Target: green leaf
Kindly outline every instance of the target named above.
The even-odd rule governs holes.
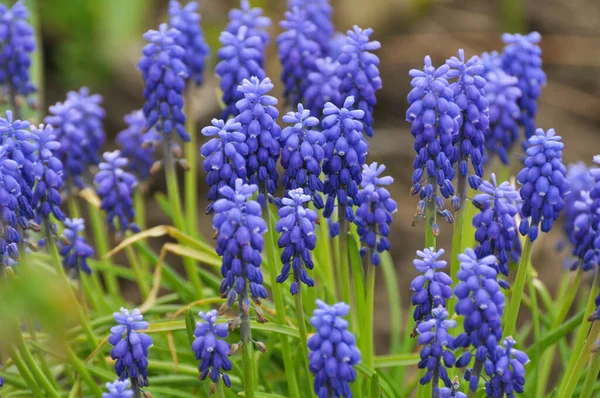
[[[526,351],[529,356],[533,356],[535,352],[537,346],[539,345],[542,352],[547,348],[556,343],[562,339],[574,330],[580,325],[582,321],[584,316],[584,312],[582,311],[562,325],[548,333],[542,336],[542,337],[539,341],[535,343]]]
[[[194,335],[195,327],[196,322],[195,321],[193,313],[190,307],[187,307],[185,313],[185,325],[186,323],[187,336],[190,344],[193,344],[195,339]]]
[[[256,398],[285,398],[285,397],[280,395],[267,393],[259,392],[258,391],[253,393]],[[238,393],[239,396],[245,396],[245,394],[242,390],[242,392]]]
[[[378,374],[374,373],[373,377],[371,379],[371,386],[370,397],[373,398],[379,398],[380,396],[381,391]]]

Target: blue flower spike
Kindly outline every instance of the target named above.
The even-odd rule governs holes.
[[[154,128],[146,131],[146,120],[142,110],[136,110],[125,116],[123,120],[127,123],[127,128],[118,133],[116,139],[117,144],[121,147],[121,155],[128,160],[126,169],[131,172],[143,181],[148,179],[151,173],[154,162],[154,154],[155,150],[154,143],[160,140],[158,134]]]
[[[92,271],[88,264],[87,259],[94,255],[94,249],[90,246],[85,238],[82,234],[85,229],[85,223],[83,219],[79,218],[70,219],[66,218],[64,222],[64,229],[61,237],[58,241],[58,246],[59,252],[63,259],[63,266],[70,274],[77,275],[81,270],[89,275]]]
[[[410,289],[414,292],[411,299],[412,303],[415,308],[413,316],[417,326],[422,322],[431,319],[433,309],[440,307],[445,308],[447,302],[452,296],[452,280],[449,275],[440,270],[447,266],[447,261],[439,259],[445,254],[444,248],[437,251],[433,248],[427,248],[422,251],[420,250],[416,252],[418,258],[413,260],[413,264],[420,275],[414,278],[410,285]]]
[[[133,398],[135,392],[130,388],[132,383],[128,379],[123,381],[117,380],[113,383],[106,383],[106,388],[108,392],[102,394],[102,398]]]

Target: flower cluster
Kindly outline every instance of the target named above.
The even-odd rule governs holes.
[[[121,148],[121,155],[128,160],[127,169],[133,173],[142,180],[146,180],[150,174],[151,168],[154,162],[154,147],[152,143],[158,140],[158,135],[154,127],[146,132],[146,121],[143,111],[137,110],[125,116],[124,119],[128,127],[117,134],[116,141]]]
[[[373,109],[376,103],[376,91],[382,88],[382,82],[378,68],[379,62],[379,58],[369,51],[378,50],[381,46],[378,41],[370,41],[370,37],[373,31],[370,27],[364,30],[355,25],[352,30],[348,30],[347,35],[346,44],[341,48],[341,52],[338,58],[340,64],[339,75],[341,81],[339,89],[343,99],[352,95],[355,99],[357,108],[366,112],[362,119],[363,131],[367,136],[372,137],[374,133],[373,128]]]
[[[460,269],[457,275],[459,282],[454,289],[454,293],[458,300],[456,307],[456,313],[464,317],[464,333],[456,338],[455,348],[472,346],[475,351],[475,362],[484,363],[488,355],[496,349],[496,345],[502,336],[501,318],[504,310],[505,298],[496,279],[497,275],[496,268],[496,256],[490,255],[479,259],[473,249],[467,248],[465,253],[457,255],[460,262]],[[465,375],[472,390],[476,391],[480,375],[469,371]],[[457,362],[458,367],[467,366],[471,361],[472,355],[471,351],[466,351]]]
[[[315,25],[316,30],[309,35],[311,39],[318,42],[321,48],[321,54],[328,54],[331,46],[331,39],[334,34],[335,29],[332,22],[332,17],[333,9],[330,4],[330,0],[288,0],[288,7],[291,9],[298,8],[302,10],[306,13],[308,21]]]
[[[315,67],[315,61],[321,55],[319,43],[311,39],[317,29],[315,25],[307,19],[306,12],[296,7],[285,13],[285,20],[281,21],[280,25],[283,30],[277,39],[279,57],[283,67],[281,78],[284,84],[284,97],[288,104],[296,104],[304,98],[304,93],[308,83],[306,77]]]
[[[18,259],[19,255],[17,244],[21,241],[21,237],[16,228],[17,222],[17,218],[16,214],[18,203],[17,197],[20,193],[18,163],[13,160],[8,158],[5,146],[0,146],[0,214],[1,218],[0,229],[0,265],[5,265],[7,256],[13,259]]]
[[[413,318],[418,325],[420,323],[431,318],[433,309],[440,307],[445,308],[448,299],[452,298],[452,279],[444,272],[438,270],[446,267],[447,262],[439,259],[445,252],[443,248],[437,251],[432,248],[427,248],[422,251],[417,251],[418,258],[412,261],[417,271],[421,273],[411,282],[410,287],[413,292],[411,302],[415,307]]]
[[[101,106],[102,98],[99,94],[90,94],[89,90],[84,87],[77,92],[72,91],[67,94],[67,99],[49,107],[50,115],[44,119],[46,124],[52,125],[54,134],[61,147],[57,151],[56,156],[62,163],[64,167],[63,181],[71,181],[79,186],[83,186],[82,175],[90,165],[96,165],[100,159],[99,152],[104,142],[105,136],[102,124],[106,113]]]
[[[356,212],[358,228],[358,232],[361,242],[367,245],[368,250],[371,254],[370,262],[376,266],[380,264],[380,253],[390,250],[390,243],[387,237],[390,231],[389,226],[392,220],[392,214],[397,211],[397,204],[391,197],[390,192],[384,187],[393,183],[393,178],[389,176],[380,176],[385,170],[385,165],[379,165],[375,162],[370,165],[363,165],[361,188],[358,193],[360,205]]]
[[[314,282],[305,269],[312,270],[314,265],[310,256],[316,245],[316,236],[314,232],[314,225],[318,217],[313,210],[306,208],[304,204],[310,202],[311,197],[305,194],[302,188],[288,191],[287,197],[282,199],[282,206],[278,211],[279,219],[276,224],[275,229],[280,235],[278,246],[283,249],[281,259],[283,266],[280,274],[277,278],[277,283],[283,283],[289,276],[291,270],[293,274],[293,281],[290,287],[290,291],[294,296],[300,290],[299,281],[310,287],[314,286]]]
[[[276,98],[268,94],[274,87],[269,78],[261,80],[254,75],[249,79],[244,79],[237,89],[245,97],[235,104],[239,113],[234,120],[241,124],[241,132],[245,134],[248,148],[247,167],[249,183],[258,186],[260,190],[258,198],[259,203],[264,207],[266,200],[263,193],[274,194],[279,178],[276,165],[280,154],[280,146],[279,141],[281,130],[276,121],[279,112],[275,106],[279,102]]]
[[[325,155],[323,147],[326,137],[318,130],[319,120],[311,115],[310,111],[304,108],[302,104],[298,104],[297,112],[292,111],[283,116],[283,121],[291,125],[282,130],[279,138],[281,149],[281,164],[284,170],[282,180],[286,190],[302,188],[305,194],[311,197],[316,208],[323,209],[323,201],[320,194],[323,190],[323,183],[320,178],[321,170],[321,164]]]
[[[413,78],[411,84],[413,88],[408,96],[409,107],[406,114],[406,120],[411,123],[410,131],[415,139],[414,148],[417,154],[414,161],[414,171],[412,177],[412,194],[419,194],[421,200],[418,209],[417,216],[424,217],[425,201],[434,201],[439,204],[443,204],[443,198],[437,199],[436,191],[438,186],[443,197],[448,198],[454,194],[454,188],[452,183],[455,173],[452,162],[454,155],[453,137],[459,133],[458,119],[460,115],[460,109],[454,102],[454,91],[450,88],[447,78],[449,66],[445,64],[436,69],[432,64],[430,56],[425,56],[423,70],[412,69],[408,74]],[[438,212],[445,210],[438,207]]]
[[[449,328],[456,328],[456,321],[448,319],[449,315],[448,311],[441,305],[433,309],[431,318],[418,324],[416,329],[419,334],[418,343],[424,346],[421,350],[420,357],[421,359],[418,365],[419,369],[426,369],[425,374],[420,378],[420,383],[424,385],[434,379],[434,383],[433,388],[435,397],[439,395],[437,380],[438,376],[448,389],[452,386],[452,382],[448,374],[447,368],[453,367],[456,361],[452,348],[454,339],[449,333]]]
[[[22,1],[17,1],[10,9],[0,3],[0,84],[6,93],[14,97],[18,94],[28,96],[37,90],[31,81],[29,71],[31,64],[31,54],[36,48],[34,33],[32,28],[27,21],[29,18],[29,11]]]
[[[144,38],[149,42],[143,49],[143,56],[137,65],[142,74],[145,86],[143,95],[146,100],[143,110],[146,120],[146,129],[149,130],[154,127],[161,134],[170,137],[175,131],[184,142],[191,139],[185,129],[185,122],[186,118],[183,112],[183,94],[185,82],[189,75],[189,70],[185,63],[186,50],[177,44],[181,33],[176,29],[169,29],[168,24],[161,24],[158,30],[150,30],[144,34]]]
[[[600,263],[600,159],[600,155],[596,155],[593,160],[596,166],[590,169],[590,174],[594,181],[590,189],[589,193],[582,194],[582,200],[576,203],[578,209],[581,213],[579,214],[574,222],[574,232],[573,230],[574,243],[573,254],[578,260],[574,267],[580,264],[583,270],[589,270],[596,269]],[[600,295],[597,301],[600,302]]]
[[[309,73],[307,79],[307,85],[304,91],[304,100],[307,109],[309,109],[312,115],[320,118],[326,103],[330,102],[337,106],[342,106],[342,97],[339,89],[341,81],[337,74],[340,67],[339,62],[330,57],[316,59],[314,65],[314,70]]]
[[[522,235],[527,235],[531,241],[535,241],[538,235],[538,226],[540,223],[542,232],[549,232],[564,206],[564,197],[569,191],[570,186],[566,176],[566,168],[562,161],[562,149],[564,145],[561,141],[561,137],[555,135],[554,129],[549,129],[546,133],[542,129],[538,129],[528,140],[527,157],[524,162],[524,168],[517,174],[517,180],[521,184],[520,195],[523,200],[521,211],[523,216],[519,229]]]
[[[512,337],[507,337],[504,341],[502,346],[498,345],[484,365],[484,369],[490,378],[485,385],[486,395],[489,397],[500,398],[505,396],[511,398],[515,397],[515,393],[523,393],[525,380],[525,370],[524,365],[529,362],[528,356],[523,352],[513,348],[516,342]]]
[[[480,193],[475,195],[472,202],[481,211],[473,217],[473,225],[476,229],[475,234],[475,240],[480,244],[474,249],[478,258],[483,258],[489,255],[493,255],[497,258],[496,271],[508,277],[508,261],[519,262],[521,247],[515,219],[518,212],[516,203],[519,198],[518,194],[506,180],[498,185],[495,174],[491,173],[491,181],[483,181],[479,188]]]
[[[522,94],[518,101],[520,109],[520,124],[524,126],[526,138],[532,137],[536,129],[535,124],[535,118],[537,111],[537,101],[546,82],[546,75],[542,68],[541,48],[537,45],[541,39],[541,35],[537,32],[532,32],[527,35],[513,34],[506,33],[501,36],[506,45],[501,56],[502,60],[502,66],[505,72],[518,78],[518,86]]]
[[[130,312],[128,309],[121,308],[119,312],[115,312],[113,315],[117,325],[111,328],[110,332],[109,343],[114,346],[111,351],[111,358],[116,360],[115,367],[115,371],[121,381],[130,378],[134,391],[139,391],[140,388],[148,385],[147,372],[149,348],[153,345],[151,337],[144,333],[139,332],[148,328],[148,322],[144,321],[141,313],[137,308]]]
[[[134,392],[130,389],[131,385],[130,380],[118,380],[113,383],[106,383],[106,388],[108,392],[102,394],[102,398],[133,398]]]
[[[189,72],[189,78],[197,85],[201,85],[203,81],[203,73],[205,65],[205,61],[210,51],[205,39],[200,23],[201,18],[197,11],[200,5],[195,1],[190,1],[183,7],[178,0],[171,0],[169,4],[170,25],[181,33],[174,38],[176,43],[185,50],[183,61],[187,67]]]
[[[450,68],[447,74],[448,78],[457,78],[450,86],[454,93],[454,103],[460,108],[459,119],[459,132],[452,137],[455,147],[452,162],[458,165],[458,170],[461,177],[468,177],[471,188],[476,189],[480,184],[484,173],[483,166],[483,158],[485,151],[485,133],[489,128],[489,104],[484,91],[486,80],[483,76],[484,67],[478,57],[474,56],[465,62],[464,50],[460,49],[457,57],[452,57],[445,62]],[[471,162],[475,175],[469,175],[468,158]],[[463,195],[464,191],[458,194]],[[464,201],[463,197],[459,198]]]
[[[263,10],[260,8],[250,8],[250,0],[240,0],[240,8],[230,10],[229,15],[229,21],[225,29],[225,31],[230,33],[235,36],[243,25],[246,28],[248,37],[253,36],[257,36],[261,38],[263,45],[266,45],[269,41],[269,34],[267,30],[271,25],[271,19],[268,17],[263,15]],[[260,65],[263,66],[262,58]]]
[[[94,255],[94,249],[90,246],[85,238],[81,235],[85,229],[85,223],[83,219],[79,218],[66,218],[64,222],[65,227],[62,233],[62,237],[58,241],[58,246],[59,252],[63,259],[63,268],[77,275],[81,270],[89,275],[92,271],[87,262],[88,258]]]
[[[517,87],[518,79],[504,72],[501,65],[500,55],[496,51],[482,54],[482,60],[485,70],[484,74],[486,81],[484,92],[489,104],[489,116],[490,128],[485,131],[485,136],[486,158],[491,154],[496,154],[505,165],[509,163],[508,154],[519,137],[519,119],[521,114],[518,101],[521,96],[521,90]]]
[[[261,206],[255,201],[249,199],[258,189],[256,185],[248,185],[238,178],[235,182],[235,188],[224,186],[219,189],[222,199],[217,200],[214,204],[215,214],[213,220],[213,226],[218,232],[216,252],[222,257],[221,273],[223,278],[220,288],[220,292],[223,297],[227,297],[229,305],[233,305],[238,294],[241,300],[247,300],[248,287],[252,298],[257,301],[268,296],[263,284],[263,277],[260,267],[262,260],[261,253],[264,243],[263,235],[266,231],[266,224],[261,215]]]
[[[226,387],[231,387],[231,381],[229,375],[223,372],[232,370],[232,364],[228,357],[230,350],[230,345],[224,340],[228,335],[228,326],[226,323],[216,324],[218,315],[216,310],[212,310],[207,313],[199,312],[199,316],[204,321],[197,322],[194,334],[195,339],[192,345],[192,350],[196,358],[200,363],[199,367],[201,380],[205,380],[208,376],[214,384],[221,378]]]
[[[566,178],[569,182],[570,186],[570,192],[564,196],[565,205],[564,212],[565,223],[564,228],[565,234],[571,243],[575,245],[577,240],[578,228],[576,230],[576,221],[581,214],[587,214],[589,209],[589,193],[592,189],[595,181],[590,172],[590,168],[583,162],[568,164]]]
[[[309,369],[314,376],[314,392],[320,398],[327,398],[331,396],[340,397],[352,397],[349,385],[356,379],[356,372],[354,366],[361,362],[361,355],[356,346],[355,336],[348,330],[348,322],[341,317],[348,315],[350,308],[346,303],[339,303],[329,306],[321,300],[317,300],[317,308],[310,320],[311,325],[315,328],[317,333],[309,338],[308,342],[309,354]]]
[[[212,119],[212,126],[208,126],[202,129],[202,135],[209,137],[213,137],[209,141],[202,145],[200,153],[204,157],[203,166],[204,170],[207,174],[206,181],[209,187],[207,198],[210,202],[206,210],[207,214],[213,214],[213,202],[221,198],[219,190],[224,186],[235,187],[235,181],[239,178],[245,181],[247,176],[246,161],[249,152],[248,147],[245,142],[247,137],[241,132],[241,124],[230,118],[226,123],[222,120]]]
[[[359,206],[360,202],[358,194],[358,188],[362,180],[362,167],[365,163],[368,149],[368,143],[363,136],[361,120],[364,116],[364,111],[359,109],[353,109],[355,101],[354,97],[349,97],[345,99],[343,107],[339,108],[330,102],[325,105],[322,127],[326,142],[324,146],[325,154],[323,169],[326,179],[324,186],[324,192],[327,196],[323,214],[328,219],[334,211],[336,197],[338,204],[338,210],[343,213],[349,221],[354,221],[353,205]]]

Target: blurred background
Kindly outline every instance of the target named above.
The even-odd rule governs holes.
[[[462,48],[470,56],[493,50],[502,51],[501,33],[539,31],[542,35],[543,62],[549,80],[540,99],[538,126],[547,129],[553,127],[565,141],[565,163],[582,160],[590,164],[593,155],[600,152],[600,2],[592,0],[433,0],[332,0],[336,29],[344,32],[354,24],[375,29],[374,38],[383,44],[378,52],[383,83],[375,113],[375,137],[370,140],[370,159],[387,165],[389,174],[396,178],[390,192],[400,205],[392,226],[392,252],[401,288],[403,308],[408,309],[410,297],[409,284],[415,274],[412,262],[415,250],[424,248],[424,225],[410,226],[417,202],[409,193],[414,153],[408,124],[405,120],[406,96],[410,88],[409,69],[422,67],[423,57],[429,53],[437,66]],[[103,95],[108,116],[105,127],[110,139],[124,127],[123,115],[143,105],[141,76],[136,67],[144,42],[141,34],[166,20],[167,0],[37,0],[39,4],[44,56],[45,86],[43,96],[45,106],[63,100],[67,91],[85,86]],[[240,3],[230,0],[199,0],[203,27],[212,52],[205,85],[197,91],[193,108],[200,129],[219,113],[216,91],[218,82],[212,71],[216,61],[214,54],[219,47],[218,36],[226,23],[228,11]],[[563,272],[563,259],[556,254],[555,245],[560,236],[561,229],[556,227],[550,236],[543,236],[535,246],[534,262],[542,280],[552,289]],[[278,25],[287,4],[286,0],[253,0],[251,5],[263,7],[274,22],[270,32],[272,39],[280,32]],[[376,302],[380,350],[384,350],[389,334],[385,289],[377,289],[381,293]],[[276,96],[281,94],[282,85],[278,84],[280,69],[273,40],[269,48],[267,72],[276,84]],[[442,221],[439,245],[449,252],[452,228]],[[164,181],[160,173],[150,182],[149,193],[164,189]],[[160,224],[167,220],[150,211],[149,223]],[[210,233],[210,218],[201,213],[203,231]],[[204,189],[202,172],[198,189]],[[381,274],[377,281],[383,285],[384,281]]]

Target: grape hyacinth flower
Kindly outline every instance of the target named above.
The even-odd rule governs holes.
[[[363,136],[361,120],[364,116],[364,110],[354,109],[355,97],[349,97],[345,99],[343,107],[339,108],[330,102],[325,105],[322,126],[326,141],[324,146],[325,154],[323,165],[323,171],[326,177],[324,185],[324,192],[327,196],[323,214],[326,219],[330,217],[334,209],[336,198],[338,203],[338,210],[344,214],[347,220],[353,222],[355,217],[353,209],[353,205],[360,206],[360,199],[358,193],[358,188],[362,180],[361,168],[365,164],[368,148],[368,143]]]
[[[200,379],[205,380],[208,376],[214,384],[222,378],[224,385],[230,388],[231,382],[229,375],[223,372],[232,370],[232,364],[228,357],[230,350],[230,345],[224,340],[228,335],[228,323],[215,324],[218,315],[216,310],[212,310],[207,313],[199,312],[199,317],[204,320],[196,323],[196,328],[194,333],[195,339],[192,345],[192,350],[197,360],[199,360]]]
[[[410,288],[414,292],[411,299],[412,303],[415,307],[413,318],[418,326],[422,322],[431,318],[433,309],[440,307],[445,308],[448,299],[452,298],[452,280],[449,275],[442,271],[437,270],[447,267],[447,262],[439,259],[445,252],[443,248],[437,251],[433,248],[427,248],[422,251],[418,250],[416,253],[419,258],[413,260],[413,264],[420,274],[411,283]]]
[[[266,203],[265,192],[272,195],[277,187],[279,177],[276,165],[280,154],[280,146],[279,141],[281,130],[276,121],[279,113],[275,106],[278,102],[276,98],[268,94],[274,87],[269,78],[261,80],[253,75],[249,80],[245,78],[238,87],[238,91],[243,94],[244,98],[237,102],[236,106],[239,112],[235,119],[241,126],[241,132],[245,134],[248,148],[247,166],[249,183],[259,187],[258,201],[263,207]]]
[[[85,228],[85,223],[83,219],[79,218],[66,218],[64,222],[65,227],[62,233],[62,237],[58,241],[58,245],[59,253],[63,259],[62,263],[64,268],[75,275],[82,271],[89,275],[92,271],[88,264],[87,259],[94,255],[94,249],[90,246],[85,238],[81,235]]]
[[[109,343],[114,346],[111,351],[111,358],[116,360],[115,367],[115,371],[121,381],[130,379],[134,392],[139,392],[141,387],[148,387],[148,374],[147,370],[149,349],[152,345],[152,341],[151,337],[144,333],[139,332],[148,328],[148,322],[143,321],[143,316],[137,308],[132,311],[121,307],[120,312],[115,312],[113,316],[118,325],[111,328],[110,332]]]
[[[577,239],[575,236],[575,221],[582,213],[588,213],[589,209],[589,193],[592,189],[594,185],[594,180],[587,165],[583,162],[568,164],[566,178],[569,182],[570,186],[570,192],[564,198],[565,205],[564,212],[564,217],[565,221],[564,230],[566,236],[571,243],[575,245]]]
[[[214,203],[215,214],[213,218],[213,226],[218,232],[216,252],[222,257],[221,272],[223,279],[219,290],[222,296],[226,297],[230,306],[234,304],[237,295],[240,295],[240,302],[246,305],[249,290],[251,297],[258,302],[263,298],[267,298],[267,292],[263,286],[263,277],[260,267],[262,260],[261,253],[264,243],[263,235],[267,229],[265,221],[261,218],[261,208],[259,204],[250,198],[258,190],[257,186],[244,184],[243,180],[238,178],[235,182],[235,187],[224,186],[219,189],[222,198]]]
[[[202,28],[200,23],[201,17],[197,11],[199,6],[197,1],[190,1],[184,6],[177,0],[171,0],[169,4],[169,14],[170,18],[169,22],[172,27],[181,33],[175,37],[175,43],[185,50],[183,61],[187,67],[189,72],[189,78],[198,86],[203,83],[203,75],[206,59],[208,57],[210,50],[206,42]]]
[[[206,214],[212,214],[215,201],[221,198],[220,189],[224,186],[229,186],[235,189],[235,181],[239,178],[245,181],[247,176],[246,161],[249,152],[248,147],[245,142],[247,137],[241,131],[241,124],[230,118],[226,123],[222,120],[212,119],[212,126],[208,126],[202,129],[202,135],[209,137],[213,137],[201,147],[200,153],[204,157],[203,166],[204,170],[207,174],[206,181],[209,188],[207,197],[210,202],[206,210]]]
[[[489,108],[490,128],[485,133],[486,158],[495,153],[506,166],[509,162],[509,153],[519,137],[519,120],[521,115],[518,101],[521,96],[521,90],[517,87],[518,79],[504,72],[501,65],[501,60],[499,55],[496,51],[482,54],[482,60],[485,69],[484,76],[486,80],[486,84],[484,88],[485,96],[489,104]]]
[[[378,67],[380,61],[378,57],[371,52],[380,48],[381,44],[377,41],[370,41],[370,37],[373,31],[370,27],[364,30],[355,25],[352,30],[348,30],[347,35],[346,43],[342,48],[338,60],[340,64],[339,73],[341,83],[339,88],[342,98],[353,96],[355,99],[357,108],[364,111],[365,115],[362,119],[363,131],[367,136],[372,137],[374,133],[373,128],[373,109],[376,103],[376,91],[382,88],[382,82]]]
[[[301,104],[298,104],[297,112],[292,111],[283,116],[283,122],[290,124],[281,131],[280,139],[281,153],[281,162],[284,172],[282,180],[286,190],[303,189],[305,195],[309,195],[317,209],[322,209],[324,204],[320,193],[324,188],[323,183],[320,178],[321,172],[321,164],[325,155],[323,147],[326,139],[319,129],[319,120],[311,115],[310,111]]]
[[[390,230],[389,226],[392,220],[392,214],[397,211],[397,204],[391,197],[390,192],[384,187],[393,183],[393,178],[389,176],[380,176],[385,170],[385,165],[379,165],[375,162],[368,165],[363,165],[361,188],[358,194],[361,204],[356,213],[358,229],[357,231],[360,237],[361,242],[367,245],[368,250],[371,254],[370,261],[372,265],[376,266],[380,264],[380,253],[388,251],[391,247],[388,237]]]
[[[521,245],[517,231],[515,218],[518,213],[516,202],[520,199],[518,193],[506,180],[498,185],[495,174],[492,173],[490,181],[483,181],[479,188],[480,193],[476,194],[471,201],[481,211],[473,217],[473,225],[476,229],[475,234],[475,240],[480,244],[474,249],[478,258],[483,258],[489,255],[493,255],[497,258],[497,262],[494,266],[497,272],[508,277],[508,264],[510,260],[518,263],[521,251]],[[504,288],[508,287],[505,281],[499,281]]]
[[[447,76],[449,66],[445,64],[436,69],[432,64],[430,56],[425,56],[423,70],[412,69],[408,74],[413,78],[411,84],[413,88],[408,96],[409,109],[406,114],[406,120],[411,123],[411,133],[415,139],[414,148],[417,154],[413,163],[414,171],[412,177],[411,195],[419,194],[420,200],[418,204],[416,218],[424,218],[426,202],[435,203],[437,213],[447,210],[443,206],[444,198],[448,198],[454,194],[454,188],[452,182],[455,172],[451,161],[454,156],[453,136],[458,134],[458,119],[460,115],[460,108],[453,102],[454,94],[448,83]],[[443,217],[450,222],[449,212]],[[436,194],[438,186],[442,197]]]
[[[106,387],[108,392],[102,394],[102,398],[133,398],[134,392],[130,389],[131,385],[130,380],[117,380],[113,383],[106,383]]]
[[[116,141],[121,148],[121,155],[128,160],[127,166],[127,170],[131,172],[141,180],[148,179],[154,160],[154,147],[152,143],[159,140],[156,130],[153,128],[148,131],[145,130],[146,120],[142,110],[137,110],[125,115],[124,120],[128,127],[117,134]]]
[[[292,295],[297,294],[300,288],[299,281],[310,287],[314,287],[314,280],[308,275],[307,270],[312,270],[314,265],[310,256],[316,245],[316,236],[314,232],[314,226],[318,216],[314,211],[304,206],[311,200],[310,196],[305,194],[302,188],[287,191],[287,197],[282,198],[282,207],[278,210],[279,219],[274,228],[280,235],[278,242],[279,248],[283,248],[281,259],[283,266],[280,274],[277,278],[278,284],[286,281],[292,271],[293,281],[289,289]]]
[[[502,60],[502,66],[505,72],[510,75],[518,78],[518,86],[522,94],[518,102],[520,109],[520,123],[525,129],[525,136],[528,140],[535,132],[535,118],[537,111],[537,101],[541,93],[541,89],[546,83],[546,75],[542,68],[541,50],[537,43],[541,40],[541,35],[537,32],[532,32],[527,35],[513,34],[506,33],[502,35],[502,39],[506,45],[501,56]]]
[[[260,37],[264,47],[269,41],[269,34],[267,30],[271,25],[271,19],[268,17],[263,15],[263,9],[258,7],[252,8],[251,9],[249,0],[240,0],[240,9],[231,9],[229,12],[229,21],[224,31],[236,36],[242,26],[246,27],[248,37],[252,36],[256,36]],[[263,64],[263,60],[261,58],[261,68]]]
[[[527,354],[519,350],[513,348],[516,342],[512,337],[507,337],[503,343],[504,346],[497,346],[496,350],[492,352],[490,357],[485,363],[484,367],[489,378],[485,385],[486,394],[488,397],[499,398],[503,397],[514,398],[516,393],[523,393],[525,381],[525,366],[529,361]]]
[[[101,106],[103,99],[101,95],[97,94],[90,94],[88,87],[83,87],[78,91],[71,91],[67,93],[67,102],[80,113],[81,117],[79,126],[83,131],[84,136],[87,141],[86,143],[78,143],[85,147],[90,160],[90,164],[97,164],[100,160],[99,152],[105,141],[105,133],[103,127],[103,120],[106,116],[106,112]]]
[[[353,367],[361,362],[361,355],[356,346],[355,338],[348,328],[349,324],[343,317],[348,315],[350,308],[347,304],[341,302],[330,306],[320,300],[316,300],[317,307],[310,320],[311,325],[315,328],[317,333],[308,339],[308,347],[310,351],[308,356],[309,364],[309,369],[314,376],[314,392],[319,398],[340,397],[353,397],[349,386],[356,378],[356,371]]]
[[[314,70],[309,73],[307,84],[303,97],[306,108],[310,110],[311,114],[316,117],[321,118],[324,107],[326,103],[330,102],[337,106],[342,106],[342,97],[339,89],[341,81],[337,74],[340,67],[339,62],[330,57],[316,59],[314,66]]]
[[[60,193],[63,183],[62,177],[63,173],[63,166],[57,154],[61,144],[56,140],[52,127],[49,125],[40,125],[39,127],[31,126],[32,132],[37,135],[38,139],[37,143],[38,149],[38,162],[36,165],[36,176],[37,182],[34,188],[32,199],[32,205],[36,216],[35,220],[39,224],[45,221],[49,221],[49,227],[55,229],[55,226],[50,222],[50,214],[57,220],[62,222],[65,218],[65,214],[61,211],[62,198]],[[57,231],[53,230],[46,233],[54,233]]]
[[[488,355],[496,350],[497,345],[502,336],[501,318],[504,310],[505,298],[497,281],[496,256],[490,255],[479,259],[473,249],[467,248],[465,253],[457,255],[461,265],[457,275],[459,281],[453,290],[458,300],[456,307],[456,313],[464,317],[464,333],[456,337],[455,348],[471,346],[475,351],[475,368],[466,372],[465,377],[469,382],[471,390],[476,391],[480,375],[481,366],[485,361]],[[457,361],[457,367],[465,367],[471,362],[472,352],[467,350]]]
[[[283,31],[277,38],[278,50],[279,58],[283,68],[281,79],[284,84],[284,91],[283,95],[287,104],[292,106],[298,103],[304,99],[304,94],[308,83],[306,77],[311,71],[315,69],[315,62],[317,58],[321,56],[321,50],[318,43],[311,38],[314,34],[317,28],[313,23],[308,20],[305,12],[299,8],[295,7],[290,11],[285,12],[285,19],[279,23]]]
[[[418,365],[419,369],[426,369],[425,374],[420,378],[419,382],[423,385],[427,384],[433,380],[433,396],[439,396],[438,378],[442,380],[447,388],[451,388],[453,384],[448,373],[447,368],[452,368],[455,363],[455,357],[451,348],[453,344],[453,338],[449,333],[449,328],[456,328],[456,321],[449,319],[449,313],[444,307],[439,306],[433,309],[433,310],[430,318],[420,323],[416,326],[416,330],[419,334],[418,343],[423,346],[420,353],[421,360]]]
[[[0,3],[0,84],[4,92],[0,95],[8,95],[11,99],[11,108],[17,113],[19,108],[16,103],[16,96],[21,95],[26,97],[35,92],[36,88],[30,78],[31,54],[35,49],[36,45],[35,41],[34,32],[28,21],[30,15],[28,10],[22,1],[17,1],[10,9],[6,6]]]
[[[489,104],[484,89],[486,82],[484,76],[484,67],[478,57],[474,56],[465,62],[464,49],[459,49],[457,57],[453,56],[445,62],[450,68],[447,74],[449,79],[457,78],[450,86],[454,93],[454,103],[460,108],[458,133],[454,135],[453,140],[455,147],[452,162],[458,164],[459,180],[459,186],[458,193],[463,204],[465,192],[460,186],[462,178],[467,178],[472,189],[477,189],[484,174],[483,159],[485,152],[485,138],[486,132],[489,128]],[[469,176],[469,158],[475,173]]]
[[[5,145],[0,145],[0,214],[1,218],[0,231],[0,266],[5,265],[7,256],[14,260],[19,259],[19,251],[16,244],[21,241],[21,237],[16,228],[17,224],[17,217],[18,197],[20,194],[18,163],[7,156],[7,149]]]
[[[535,133],[528,139],[527,157],[524,162],[524,168],[517,174],[517,180],[521,184],[520,195],[523,200],[521,211],[523,216],[519,229],[522,235],[527,235],[532,242],[536,240],[538,233],[538,227],[541,223],[541,232],[549,232],[565,205],[564,200],[565,195],[569,192],[570,186],[566,176],[566,168],[562,161],[562,149],[564,145],[561,141],[561,137],[555,135],[554,129],[550,129],[546,132],[538,128]]]
[[[148,42],[143,49],[143,55],[137,66],[142,74],[145,85],[144,94],[146,101],[143,109],[146,120],[146,129],[149,130],[153,128],[170,141],[171,134],[175,131],[183,141],[189,141],[190,137],[185,128],[185,115],[183,111],[183,94],[185,82],[189,75],[189,71],[184,61],[186,50],[178,45],[178,37],[182,34],[176,29],[169,29],[168,24],[161,24],[158,30],[150,30],[143,35]]]
[[[104,162],[99,163],[99,171],[94,178],[94,182],[97,187],[97,193],[101,200],[100,208],[107,212],[107,222],[111,230],[118,230],[122,232],[129,230],[135,232],[139,232],[139,227],[134,223],[135,211],[133,205],[133,191],[137,184],[136,177],[132,174],[123,170],[128,163],[127,159],[122,157],[119,150],[111,152],[104,152]]]
[[[332,36],[333,38],[335,30],[332,20],[333,9],[330,3],[330,0],[288,0],[288,6],[290,10],[292,10],[297,7],[305,12],[308,20],[316,27],[316,30],[310,33],[311,39],[318,42],[320,46],[320,52],[323,54],[334,55],[329,54]]]
[[[216,74],[220,77],[220,88],[222,92],[222,100],[224,107],[221,118],[226,121],[230,116],[235,116],[238,114],[236,103],[244,98],[244,93],[238,89],[239,85],[245,80],[256,77],[260,80],[265,79],[266,74],[263,68],[264,60],[264,43],[260,36],[251,32],[246,26],[242,26],[234,34],[227,31],[222,32],[219,38],[222,47],[218,50],[217,55],[220,61],[217,65],[215,69]]]

